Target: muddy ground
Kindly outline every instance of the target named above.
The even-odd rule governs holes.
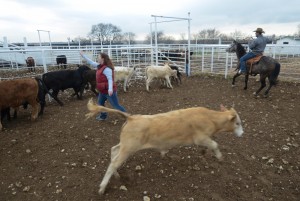
[[[242,118],[245,134],[239,138],[230,133],[221,133],[213,137],[219,144],[224,160],[220,162],[209,151],[203,154],[204,147],[191,146],[174,148],[162,159],[160,153],[154,150],[145,150],[137,153],[126,161],[119,171],[121,179],[112,178],[103,197],[98,195],[98,187],[103,177],[110,160],[110,148],[118,143],[120,130],[125,119],[112,113],[107,121],[98,122],[94,119],[84,120],[87,112],[86,103],[94,95],[89,91],[84,94],[84,100],[78,100],[69,96],[71,91],[59,94],[66,106],[61,107],[55,102],[48,102],[44,115],[35,122],[29,120],[30,110],[21,109],[18,118],[9,122],[4,121],[5,130],[0,133],[0,200],[28,200],[32,201],[51,200],[123,200],[129,201],[140,200],[168,200],[189,201],[208,200],[229,201],[272,200],[276,201],[289,200],[300,200],[300,153],[299,149],[300,141],[299,130],[300,114],[300,83],[280,81],[277,87],[271,89],[269,98],[254,98],[252,94],[260,85],[254,79],[250,79],[248,91],[244,91],[242,78],[238,79],[236,88],[231,88],[231,79],[227,80],[220,76],[203,75],[184,78],[181,86],[174,85],[173,90],[160,87],[159,83],[153,83],[150,94],[146,92],[144,82],[133,82],[127,93],[123,93],[121,86],[118,93],[120,102],[131,114],[154,114],[187,107],[202,106],[218,110],[221,103],[230,108],[233,105]]]

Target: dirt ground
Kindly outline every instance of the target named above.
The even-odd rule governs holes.
[[[280,81],[277,87],[271,89],[269,98],[254,98],[252,94],[260,85],[254,79],[250,79],[247,92],[243,90],[243,79],[238,77],[237,88],[231,88],[231,79],[225,79],[219,76],[203,75],[184,78],[181,86],[174,85],[173,90],[160,87],[158,83],[153,83],[150,94],[146,92],[144,82],[133,82],[128,92],[124,93],[119,86],[119,100],[129,113],[136,114],[154,114],[187,107],[201,106],[219,110],[220,103],[230,108],[233,105],[242,118],[245,134],[239,138],[230,133],[221,133],[213,137],[219,144],[224,160],[220,162],[209,151],[203,154],[204,147],[190,146],[173,148],[163,159],[156,150],[148,150],[140,151],[130,158],[126,162],[119,170],[121,177],[120,181],[112,177],[107,187],[106,194],[102,196],[97,195],[100,183],[108,166],[110,158],[110,148],[118,143],[120,129],[124,122],[123,118],[114,114],[109,115],[109,120],[98,122],[94,118],[85,121],[86,105],[89,98],[93,97],[92,93],[88,92],[84,94],[84,101],[69,97],[71,91],[59,94],[66,106],[61,107],[55,102],[47,103],[44,115],[34,122],[29,121],[30,111],[21,109],[18,117],[10,122],[4,121],[5,130],[0,133],[0,200],[28,200],[32,201],[51,200],[103,200],[112,201],[117,200],[140,201],[144,200],[191,201],[205,200],[232,201],[300,200],[300,153],[299,149],[300,141],[299,130],[300,116],[300,83]]]

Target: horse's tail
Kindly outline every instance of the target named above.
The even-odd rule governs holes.
[[[277,80],[278,76],[280,72],[280,67],[281,67],[280,63],[276,62],[275,64],[275,68],[270,77],[270,80],[271,84],[276,85],[278,81]]]

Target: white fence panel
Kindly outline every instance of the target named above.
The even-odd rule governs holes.
[[[138,73],[137,79],[143,77],[144,69],[147,66],[155,63],[156,56],[155,51],[155,47],[151,47],[150,45],[120,45],[90,46],[66,47],[16,47],[11,49],[5,48],[0,48],[0,78],[1,76],[1,70],[14,69],[18,70],[26,68],[25,59],[30,56],[34,58],[38,68],[43,68],[43,72],[47,72],[49,67],[53,66],[57,66],[56,61],[56,57],[59,55],[66,55],[68,64],[81,64],[84,62],[79,53],[82,49],[88,57],[97,62],[97,57],[101,51],[109,54],[116,66],[125,66],[129,67],[136,66]],[[191,74],[200,73],[216,73],[224,75],[226,77],[236,68],[237,60],[235,53],[227,53],[226,50],[230,45],[214,45],[192,44],[190,48],[192,53],[190,64]],[[179,67],[181,71],[185,73],[187,60],[187,44],[158,45],[158,61],[159,65],[163,65],[164,62],[168,61],[171,65],[175,65]],[[292,45],[267,45],[266,49],[264,54],[275,58],[279,60],[295,58],[300,57],[300,46]]]

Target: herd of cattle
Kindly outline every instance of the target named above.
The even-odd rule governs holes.
[[[45,73],[40,77],[16,79],[4,81],[0,81],[0,103],[1,115],[0,130],[2,130],[2,122],[5,118],[9,121],[11,119],[10,110],[14,108],[14,118],[17,118],[17,112],[20,106],[26,108],[29,103],[32,107],[32,112],[31,119],[35,120],[38,116],[43,114],[44,109],[46,102],[46,95],[49,94],[59,105],[63,106],[63,102],[58,97],[59,91],[63,91],[67,89],[73,89],[75,93],[71,94],[81,100],[84,89],[90,88],[91,91],[97,95],[96,86],[96,70],[94,70],[85,65],[78,65],[77,69],[73,69],[59,70]],[[149,66],[145,68],[146,76],[146,88],[149,92],[149,83],[155,78],[164,79],[167,87],[172,88],[170,77],[174,77],[177,81],[181,82],[181,74],[179,71],[178,67],[165,64],[165,66]],[[129,85],[130,80],[136,71],[136,67],[128,68],[130,67],[115,67],[115,76],[114,78],[116,82],[124,80],[123,87],[124,92],[126,92]],[[34,66],[34,59],[30,56],[26,61],[27,65]],[[62,56],[60,62],[66,62]],[[40,104],[40,110],[38,107]]]

